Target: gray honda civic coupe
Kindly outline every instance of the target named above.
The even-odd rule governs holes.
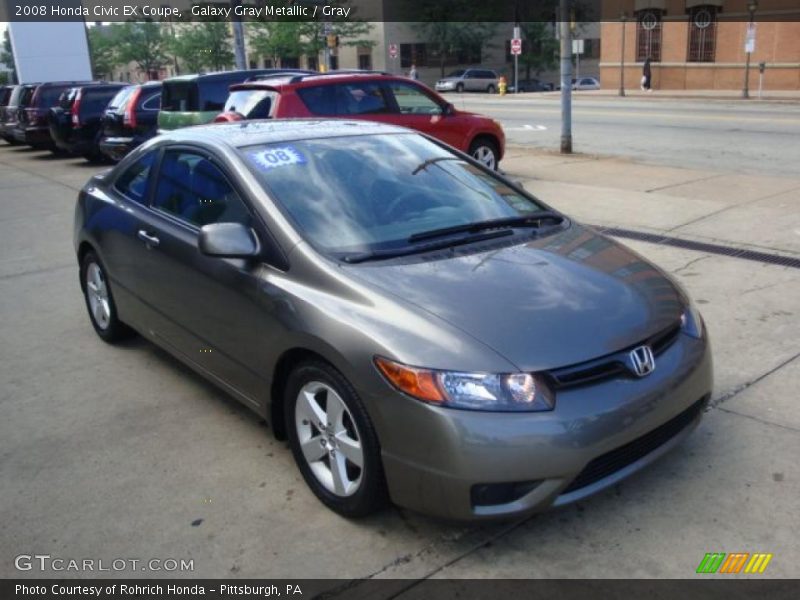
[[[445,518],[472,519],[517,516],[581,499],[621,480],[675,447],[698,423],[712,391],[712,356],[703,320],[685,292],[668,275],[632,251],[544,204],[519,186],[442,143],[407,129],[361,121],[268,120],[185,128],[151,139],[109,171],[91,178],[77,199],[74,233],[80,280],[92,326],[103,341],[114,342],[137,331],[264,417],[280,440],[286,438],[305,481],[324,505],[349,518],[370,514],[388,502]]]

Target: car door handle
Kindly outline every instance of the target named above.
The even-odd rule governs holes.
[[[137,235],[139,239],[146,243],[148,245],[153,247],[157,247],[160,243],[159,238],[149,234],[144,230],[139,230]]]

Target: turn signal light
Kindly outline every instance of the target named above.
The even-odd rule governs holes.
[[[440,389],[432,372],[407,366],[379,357],[375,357],[375,363],[386,378],[398,389],[416,398],[430,402],[439,403],[444,402],[445,398]]]

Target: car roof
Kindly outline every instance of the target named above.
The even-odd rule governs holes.
[[[164,80],[165,83],[182,82],[224,80],[230,78],[239,77],[243,75],[249,75],[253,76],[262,75],[268,75],[274,73],[279,73],[282,69],[250,69],[245,70],[221,71],[217,72],[188,74],[171,77]],[[291,70],[296,72],[301,70]]]
[[[368,71],[333,71],[335,72],[304,74],[306,75],[289,74],[285,77],[276,76],[261,80],[254,80],[232,85],[229,90],[274,89],[289,86],[303,87],[308,86],[362,81],[371,79],[381,81],[394,81],[398,80],[411,81],[405,77],[382,72]]]
[[[230,148],[239,148],[247,146],[313,139],[365,135],[412,133],[407,129],[396,126],[372,122],[336,119],[294,119],[276,120],[266,119],[228,123],[218,123],[182,128],[161,135],[160,139],[178,143],[195,143],[216,146],[226,146]]]

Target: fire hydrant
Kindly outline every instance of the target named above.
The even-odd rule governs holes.
[[[505,77],[506,76],[501,76],[498,81],[498,88],[499,94],[500,96],[504,96],[506,94],[507,90],[507,81]]]

